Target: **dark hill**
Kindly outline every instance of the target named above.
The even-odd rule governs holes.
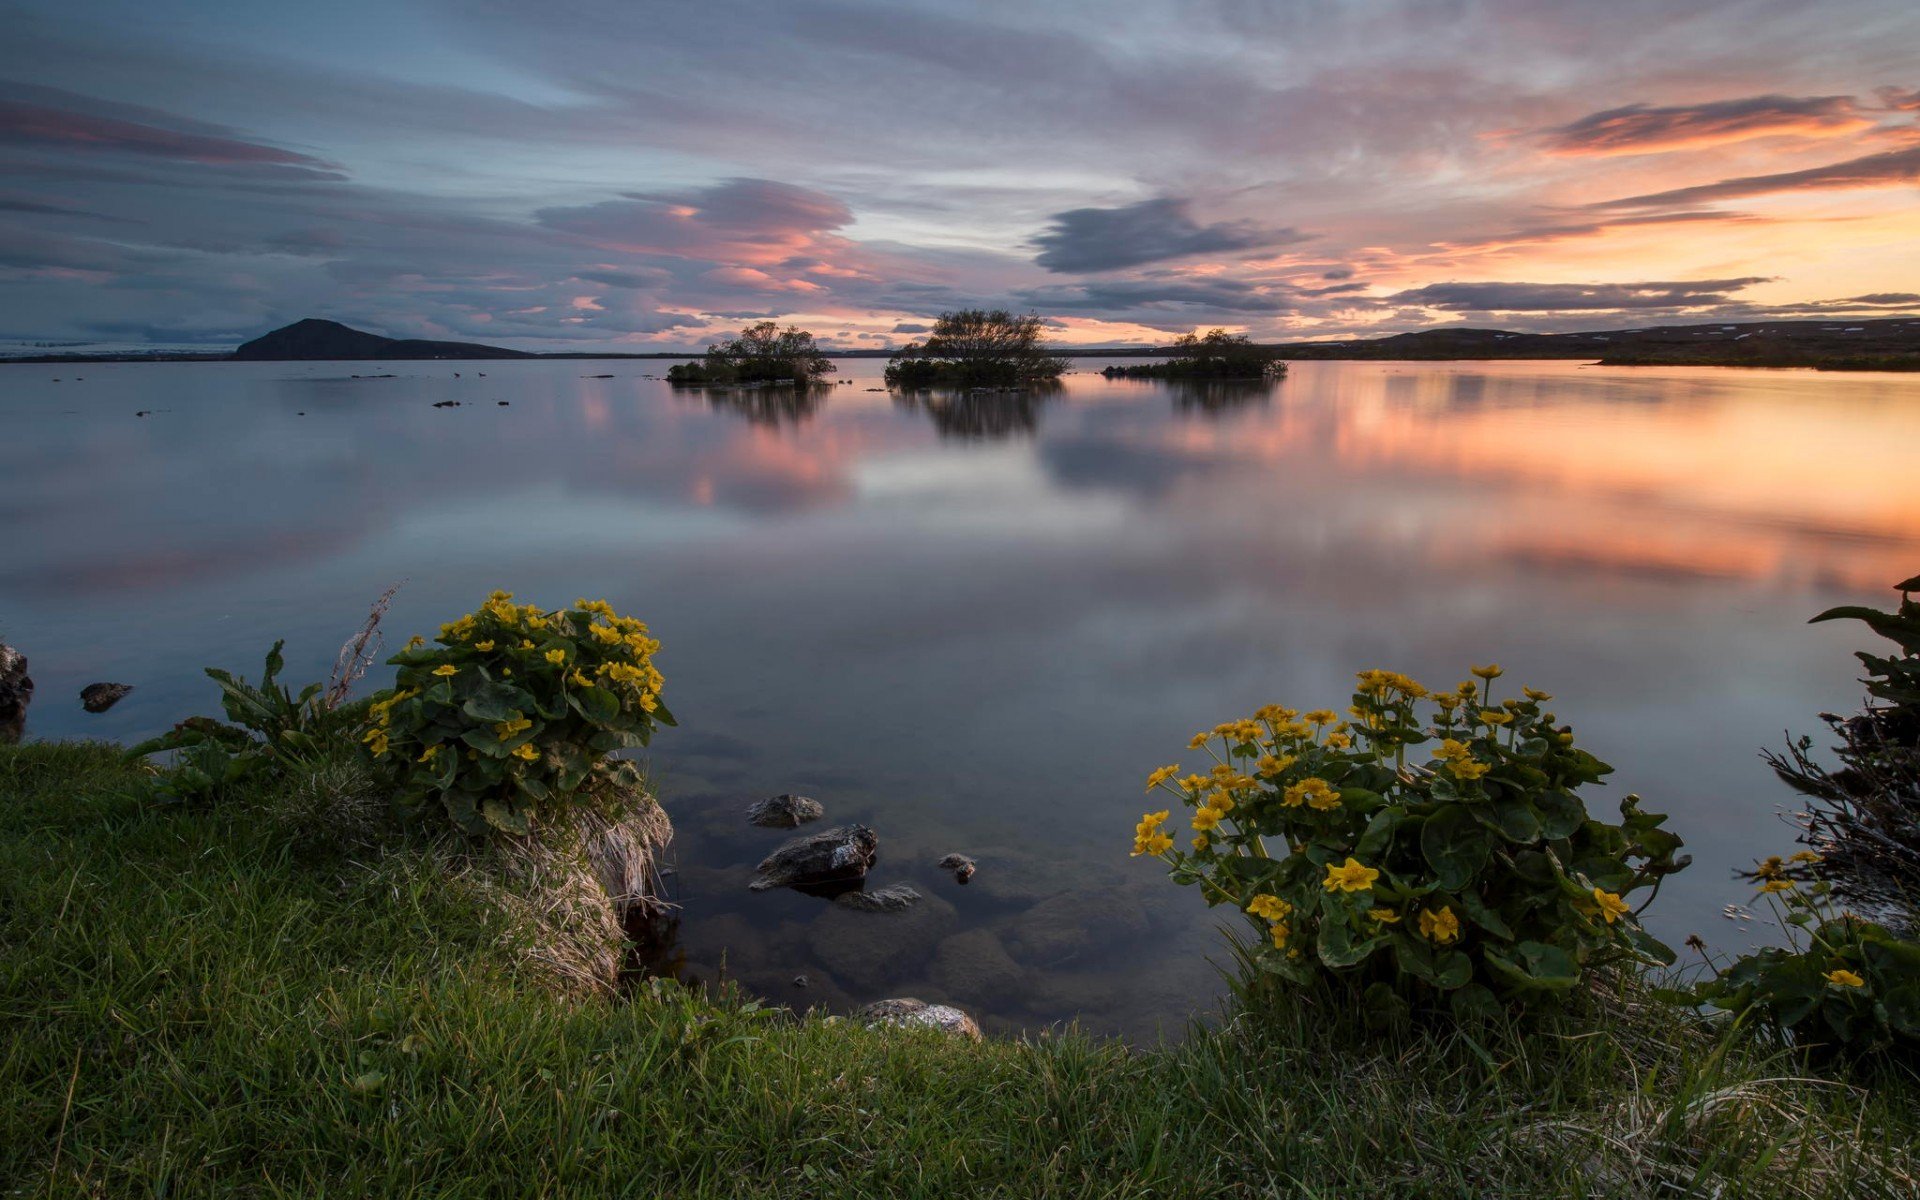
[[[354,329],[330,320],[307,318],[268,333],[236,348],[231,359],[242,361],[337,360],[502,359],[533,358],[537,355],[474,343],[412,339],[394,339]]]
[[[1290,359],[1338,359],[1433,360],[1456,359],[1587,359],[1610,365],[1802,366],[1829,369],[1920,369],[1920,318],[1904,316],[1878,319],[1802,320],[1680,325],[1559,334],[1546,334],[1463,327],[1441,328],[1345,342],[1298,343],[1276,347],[1280,357]]]

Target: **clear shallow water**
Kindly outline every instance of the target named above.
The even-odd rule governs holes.
[[[671,393],[656,362],[0,365],[0,633],[31,656],[40,689],[31,735],[137,738],[216,704],[205,664],[255,671],[267,645],[287,637],[291,677],[320,677],[374,594],[405,578],[386,628],[394,641],[472,608],[494,586],[552,605],[600,595],[653,624],[680,728],[657,739],[652,764],[680,833],[681,969],[695,978],[726,972],[780,1002],[846,1004],[899,994],[957,1000],[1002,1027],[1068,1019],[1141,1037],[1179,1024],[1218,993],[1216,914],[1126,855],[1146,770],[1177,759],[1191,730],[1272,702],[1343,707],[1353,670],[1388,665],[1441,685],[1488,658],[1557,695],[1555,707],[1618,772],[1593,803],[1638,790],[1685,835],[1696,858],[1649,914],[1658,932],[1734,949],[1765,934],[1720,914],[1745,897],[1730,868],[1791,841],[1777,813],[1790,802],[1757,750],[1857,702],[1854,629],[1803,623],[1831,603],[1889,600],[1887,585],[1920,569],[1920,377],[1602,368],[1565,364],[1300,364],[1270,393],[1194,392],[1078,372],[1057,397],[907,407],[878,391],[879,361],[842,361],[842,385],[813,405]],[[930,897],[903,930],[795,894],[747,895],[750,865],[781,839],[740,819],[747,801],[797,790],[881,834],[875,885],[905,880]],[[98,678],[137,685],[110,714],[86,716],[73,697]],[[980,858],[980,876],[961,889],[930,865],[956,849]]]

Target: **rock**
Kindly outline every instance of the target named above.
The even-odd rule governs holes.
[[[959,853],[952,853],[942,858],[936,865],[939,869],[952,872],[956,883],[963,885],[967,884],[977,870],[977,864],[973,858]]]
[[[781,886],[805,888],[857,882],[864,877],[877,856],[877,835],[863,825],[850,824],[791,839],[761,861],[756,869],[761,876],[749,885],[751,891],[762,891]]]
[[[1113,887],[1064,893],[1043,900],[1009,922],[1005,931],[1008,950],[1018,959],[1034,966],[1051,966],[1089,951],[1102,942],[1118,942],[1145,934],[1149,922],[1143,905],[1136,899]]]
[[[857,911],[880,912],[901,912],[922,900],[921,894],[907,884],[895,884],[872,892],[857,890],[845,892],[834,897],[835,903]]]
[[[969,882],[982,898],[1001,905],[1027,907],[1088,882],[1084,877],[1085,865],[1077,862],[1066,868],[1058,861],[1012,852],[980,851],[977,859],[987,869]]]
[[[34,692],[34,682],[28,674],[28,660],[22,653],[0,641],[0,744],[11,744],[18,741],[24,731],[26,713]]]
[[[134,689],[129,685],[115,683],[101,682],[88,685],[81,690],[80,697],[84,710],[90,713],[101,713],[108,710]]]
[[[432,406],[438,408],[456,407],[461,405],[461,402],[453,400],[442,400],[444,401],[434,402]]]
[[[824,807],[812,798],[791,794],[783,794],[756,802],[747,809],[748,820],[753,825],[770,828],[792,828],[821,818],[824,814]]]
[[[827,905],[808,927],[806,944],[810,957],[856,993],[884,994],[882,989],[913,978],[928,964],[941,940],[954,930],[959,918],[954,906],[937,896],[926,896],[903,911],[862,912],[840,904]]]
[[[882,1000],[866,1005],[854,1013],[855,1019],[865,1021],[870,1029],[883,1025],[902,1028],[935,1030],[980,1041],[982,1034],[976,1021],[962,1010],[945,1005],[930,1004],[911,997]]]
[[[799,989],[804,989],[810,986],[810,979],[806,974],[802,973],[794,977],[791,982],[792,986]]]
[[[929,971],[929,979],[943,991],[957,998],[986,1006],[998,1011],[1008,1008],[1008,996],[1024,987],[1024,971],[1007,953],[997,935],[986,929],[974,929],[952,935],[940,943]]]

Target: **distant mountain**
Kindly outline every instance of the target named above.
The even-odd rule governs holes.
[[[1920,316],[1860,320],[1806,320],[1680,325],[1558,334],[1529,333],[1466,327],[1440,328],[1353,341],[1296,343],[1277,346],[1281,358],[1348,360],[1563,359],[1597,360],[1604,365],[1808,366],[1829,369],[1920,369]]]
[[[512,359],[539,357],[525,352],[473,343],[411,339],[394,339],[354,329],[334,321],[308,318],[275,330],[239,346],[230,357],[237,361],[342,360]]]

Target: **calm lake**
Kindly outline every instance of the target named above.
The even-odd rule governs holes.
[[[1189,733],[1270,702],[1344,709],[1354,670],[1385,665],[1442,686],[1489,659],[1557,697],[1554,707],[1618,773],[1589,802],[1603,811],[1636,790],[1688,840],[1696,864],[1666,887],[1648,921],[1673,942],[1694,931],[1725,952],[1768,936],[1721,910],[1749,898],[1731,868],[1791,846],[1790,799],[1758,752],[1859,703],[1856,627],[1804,623],[1833,603],[1892,601],[1889,585],[1920,570],[1920,376],[1594,367],[1567,363],[1302,363],[1271,390],[1201,390],[1102,378],[1082,359],[1060,394],[911,405],[880,391],[881,361],[841,360],[842,385],[804,404],[783,393],[674,393],[659,362],[0,365],[0,635],[29,655],[40,687],[29,736],[134,739],[217,705],[205,664],[256,674],[267,646],[286,637],[292,679],[320,678],[377,593],[404,579],[386,627],[391,645],[474,607],[496,586],[551,607],[598,596],[652,624],[679,728],[656,739],[651,764],[678,837],[679,973],[731,977],[779,1003],[843,1006],[898,994],[957,1001],[1002,1030],[1069,1020],[1142,1038],[1171,1033],[1220,993],[1218,913],[1127,854],[1148,770],[1181,759]],[[878,831],[882,858],[869,883],[909,882],[928,898],[907,918],[858,914],[797,893],[747,894],[751,866],[784,836],[744,824],[748,801],[796,791]],[[99,679],[137,687],[107,715],[83,714],[77,689]],[[965,888],[932,868],[953,850],[981,863]]]

